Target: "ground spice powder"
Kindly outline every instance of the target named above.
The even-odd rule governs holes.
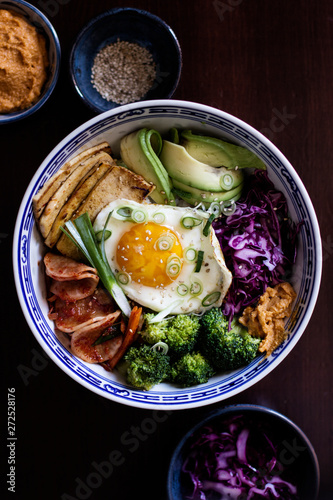
[[[108,45],[99,51],[95,57],[91,74],[91,81],[94,87],[104,99],[120,104],[125,104],[138,101],[143,98],[153,85],[156,75],[156,65],[150,52],[145,48],[135,43],[119,41]]]

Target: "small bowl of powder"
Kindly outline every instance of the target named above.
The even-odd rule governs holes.
[[[144,100],[171,98],[177,87],[180,77],[182,65],[182,59],[181,50],[177,39],[172,29],[162,20],[149,12],[132,8],[115,8],[104,13],[91,20],[80,32],[73,46],[70,56],[70,72],[74,87],[85,104],[98,114],[118,106]]]

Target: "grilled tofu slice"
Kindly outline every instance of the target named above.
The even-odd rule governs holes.
[[[121,198],[132,200],[139,202],[143,202],[146,198],[153,190],[156,187],[144,180],[142,176],[138,175],[123,167],[119,166],[114,166],[111,170],[104,175],[94,187],[75,213],[72,214],[71,220],[76,218],[86,212],[87,212],[93,224],[97,215],[106,205],[115,200]],[[71,240],[64,234],[59,239],[56,246],[60,253],[76,260],[82,260],[82,255],[79,250]]]
[[[82,180],[67,201],[60,210],[53,223],[52,227],[45,240],[46,245],[51,248],[55,245],[62,234],[61,227],[71,218],[73,214],[78,208],[83,201],[84,201],[96,184],[103,176],[103,175],[114,167],[108,163],[102,161],[95,164],[95,165]]]
[[[100,152],[95,155],[91,156],[78,164],[49,200],[46,205],[39,219],[39,226],[41,234],[46,239],[59,212],[74,191],[80,184],[88,172],[95,166],[97,162],[103,161],[104,163],[112,165],[113,163],[111,156],[104,152]]]
[[[39,219],[46,205],[51,198],[77,166],[81,162],[90,157],[102,151],[111,154],[111,149],[107,142],[103,142],[82,152],[67,162],[49,179],[44,184],[33,198],[32,202],[34,215],[36,220]]]

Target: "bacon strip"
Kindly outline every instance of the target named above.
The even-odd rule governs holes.
[[[87,265],[83,263],[78,262],[70,258],[49,252],[44,256],[44,261],[46,272],[48,276],[57,281],[74,281],[83,279],[87,278],[98,279],[97,273],[96,269]]]
[[[93,294],[99,281],[96,269],[63,256],[54,254],[49,252],[45,255],[44,260],[46,274],[52,279],[50,286],[50,292],[63,300],[73,302],[88,297]]]
[[[93,294],[96,289],[97,284],[98,280],[91,278],[86,278],[81,280],[75,281],[53,281],[50,286],[50,292],[60,298],[61,300],[69,302],[73,302],[89,297]]]
[[[100,318],[105,317],[115,311],[115,303],[109,294],[101,288],[97,287],[93,294],[86,298],[72,302],[65,301],[59,298],[56,298],[52,305],[52,308],[49,314],[49,318],[53,320],[57,329],[66,333],[70,333],[85,325],[93,318],[99,317]]]
[[[122,313],[118,310],[106,317],[100,318],[93,318],[74,332],[71,337],[71,349],[74,355],[86,362],[91,363],[101,363],[113,358],[122,344],[123,340],[122,335],[118,335],[112,339],[97,345],[93,345],[103,332],[111,326],[119,316]]]

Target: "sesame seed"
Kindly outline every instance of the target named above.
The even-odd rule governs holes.
[[[95,57],[91,72],[91,81],[94,87],[104,99],[120,104],[125,104],[141,100],[151,88],[156,77],[156,65],[150,52],[146,48],[134,43],[119,40],[115,43],[109,44],[100,50]]]

